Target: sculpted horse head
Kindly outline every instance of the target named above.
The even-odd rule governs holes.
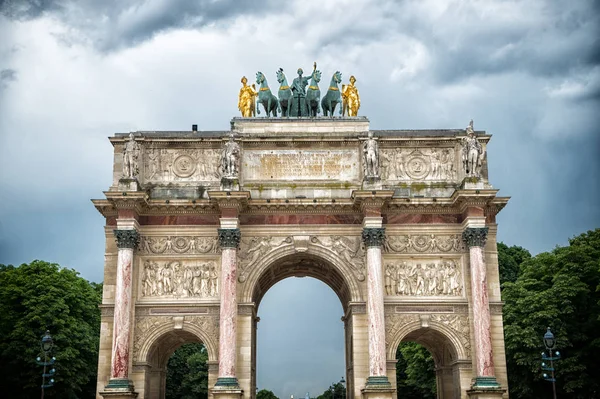
[[[337,84],[341,83],[342,79],[342,75],[340,71],[337,71],[333,74],[332,79],[332,83],[335,82],[337,87]]]
[[[263,73],[259,71],[259,72],[256,73],[256,81],[258,84],[262,84],[265,80],[265,77]]]
[[[285,81],[286,83],[287,81],[286,77],[282,68],[280,68],[276,73],[277,77],[277,81],[281,84]]]

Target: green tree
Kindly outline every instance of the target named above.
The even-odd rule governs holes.
[[[413,342],[402,342],[398,347],[396,357],[398,360],[396,367],[397,389],[399,398],[416,399],[436,399],[436,389],[435,366],[431,353],[421,345]]]
[[[191,343],[183,345],[174,352],[169,359],[167,367],[166,392],[166,399],[204,399],[208,397],[208,355],[205,346],[201,343]]]
[[[512,397],[527,399],[547,396],[551,390],[550,383],[542,379],[540,367],[540,354],[544,348],[542,337],[549,325],[557,339],[556,347],[562,354],[562,359],[556,363],[557,395],[562,398],[594,398],[600,396],[600,381],[595,377],[600,351],[600,293],[596,289],[600,283],[600,228],[569,239],[569,246],[556,248],[550,252],[542,253],[532,258],[525,259],[520,268],[520,274],[514,283],[506,282],[503,289],[505,337],[510,391]]]
[[[55,386],[46,390],[46,397],[63,398],[94,397],[96,388],[100,323],[101,284],[90,283],[79,276],[76,271],[60,267],[59,265],[36,260],[29,264],[23,264],[19,267],[0,265],[0,391],[12,398],[31,398],[39,395],[41,382],[42,367],[37,365],[35,361],[36,357],[41,355],[40,340],[45,331],[49,329],[54,341],[54,346],[51,353],[56,359]]]
[[[256,399],[279,399],[272,391],[264,389],[259,390],[257,393]]]
[[[316,398],[318,399],[346,399],[346,389],[344,384],[341,381],[337,383],[332,383],[329,388]]]
[[[503,286],[505,282],[515,282],[520,274],[520,267],[523,262],[531,258],[531,255],[529,251],[519,246],[513,246],[509,247],[500,241],[497,245],[498,251],[499,275],[501,285]]]

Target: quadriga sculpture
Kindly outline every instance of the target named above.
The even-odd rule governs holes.
[[[293,96],[292,91],[289,86],[287,79],[282,68],[277,71],[277,80],[280,84],[278,95],[279,106],[278,109],[282,117],[288,117],[290,116],[292,97]]]
[[[341,103],[342,100],[338,85],[342,81],[342,76],[341,72],[337,71],[332,76],[328,90],[326,94],[323,98],[321,103],[324,116],[329,116],[333,117],[333,114],[337,105]],[[343,113],[340,106],[339,114]]]
[[[307,90],[306,100],[308,109],[309,117],[315,117],[321,112],[320,101],[321,93],[318,84],[321,78],[321,71],[315,70]]]
[[[259,71],[256,75],[256,81],[260,86],[258,94],[258,101],[256,106],[257,114],[260,114],[259,104],[262,104],[265,111],[267,117],[272,116],[277,118],[278,101],[277,97],[272,94],[265,77],[263,73]]]

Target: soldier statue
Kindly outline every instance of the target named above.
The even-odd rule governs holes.
[[[139,171],[138,164],[138,160],[139,156],[140,148],[139,144],[135,141],[133,133],[130,133],[129,137],[129,141],[126,142],[124,146],[123,157],[123,177],[127,179],[133,179],[137,176]]]
[[[465,172],[467,177],[480,177],[480,172],[484,156],[485,155],[481,144],[476,137],[473,125],[473,120],[471,120],[466,130],[467,135],[462,141],[462,159]]]
[[[373,138],[373,133],[369,130],[368,137],[363,144],[364,171],[365,177],[379,177],[379,152],[377,140]]]
[[[234,141],[234,136],[230,135],[229,141],[225,145],[222,152],[222,170],[223,176],[230,177],[236,177],[238,174],[238,166],[240,155],[240,148],[239,144]]]

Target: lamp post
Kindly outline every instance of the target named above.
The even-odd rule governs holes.
[[[547,356],[546,351],[542,352],[542,367],[541,367],[543,371],[549,371],[550,375],[547,373],[542,374],[544,379],[552,383],[553,391],[553,398],[557,399],[555,383],[556,381],[554,371],[555,371],[553,362],[560,359],[560,352],[558,351],[553,352],[556,343],[554,335],[551,330],[548,326],[547,331],[544,335],[543,339],[545,347],[549,352],[550,356]],[[549,365],[545,362],[549,361]]]
[[[55,359],[53,356],[48,362],[48,355],[51,350],[53,346],[53,340],[48,329],[45,334],[41,340],[41,348],[44,355],[44,362],[41,361],[41,357],[37,357],[36,361],[38,365],[42,365],[43,367],[42,379],[41,392],[41,398],[44,399],[44,389],[54,386],[54,381],[53,377],[55,373],[54,367],[47,372],[47,366],[51,366],[55,363]],[[47,384],[46,382],[46,378],[51,378]]]
[[[345,388],[345,384],[346,382],[343,376],[342,377],[340,381],[340,382],[342,385],[342,386],[344,393],[344,397],[347,397],[347,393]]]

